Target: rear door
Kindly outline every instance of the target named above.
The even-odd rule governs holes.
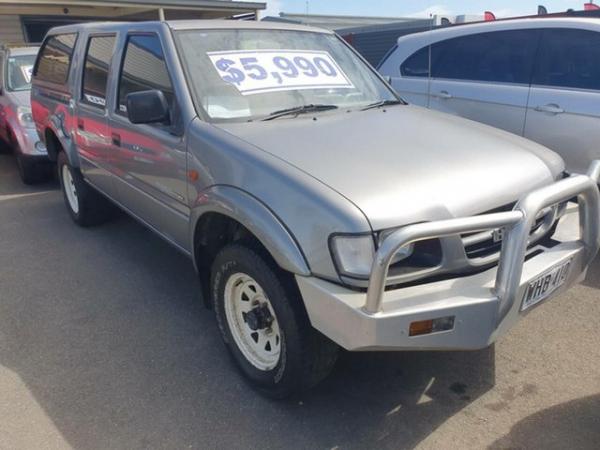
[[[600,33],[595,31],[572,29],[545,29],[543,34],[533,79],[526,120],[525,136],[558,152],[564,158],[568,172],[585,172],[591,160],[600,158]]]
[[[483,33],[463,36],[436,43],[432,47],[432,77],[430,89],[430,108],[472,119],[522,136],[524,128],[528,95],[535,54],[539,38],[539,30],[510,30]]]
[[[165,57],[164,48],[158,33],[131,33],[127,37],[123,51],[116,89],[115,109],[111,112],[110,129],[111,146],[116,157],[116,165],[119,201],[134,214],[182,249],[188,247],[188,231],[189,209],[187,196],[186,152],[177,98]],[[168,124],[132,124],[127,117],[126,99],[128,94],[147,90],[161,90],[168,100],[171,118]]]
[[[107,89],[109,69],[116,42],[116,34],[102,34],[100,35],[91,35],[87,41],[81,78],[76,117],[76,142],[79,152],[82,172],[89,181],[100,190],[113,198],[115,192],[112,174],[112,156],[110,136],[107,119]]]

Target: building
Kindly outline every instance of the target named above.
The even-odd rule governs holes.
[[[80,22],[111,20],[128,21],[170,19],[209,19],[238,17],[246,19],[257,17],[260,10],[264,10],[267,5],[263,2],[252,2],[229,0],[115,0],[104,1],[84,0],[62,0],[57,3],[50,0],[25,0],[20,2],[0,0],[0,43],[39,43],[51,27]]]

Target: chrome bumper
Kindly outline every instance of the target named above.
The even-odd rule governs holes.
[[[563,285],[550,296],[554,296],[583,279],[589,265],[600,248],[600,195],[597,187],[600,177],[600,161],[595,161],[586,175],[575,175],[530,193],[517,203],[513,211],[411,225],[402,228],[387,237],[376,253],[366,295],[325,281],[309,277],[296,276],[312,325],[348,350],[391,349],[473,349],[487,346],[508,329],[522,316],[521,302],[530,281],[554,266],[570,259],[572,263],[570,274]],[[504,227],[505,233],[498,266],[480,274],[385,291],[386,280],[390,263],[396,252],[402,247],[416,241],[466,233],[484,231]],[[555,236],[560,243],[526,260],[527,247],[531,238],[530,231],[540,210],[575,197],[579,205],[560,220]],[[451,330],[417,336],[409,336],[409,325],[416,321],[428,320],[452,315],[455,324]]]

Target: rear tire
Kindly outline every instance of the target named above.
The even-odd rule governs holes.
[[[233,359],[247,381],[262,393],[273,398],[284,398],[314,386],[329,374],[337,358],[338,346],[313,328],[310,323],[297,288],[292,276],[282,271],[259,246],[236,244],[227,245],[217,256],[212,267],[211,289],[214,308],[223,340]]]
[[[114,208],[109,201],[91,187],[84,179],[79,169],[71,167],[64,151],[61,151],[58,156],[57,167],[58,165],[58,175],[66,206],[74,222],[83,227],[87,227],[101,224],[111,219],[113,215]]]

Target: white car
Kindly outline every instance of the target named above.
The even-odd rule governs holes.
[[[408,102],[475,120],[523,136],[553,149],[563,157],[568,173],[582,172],[595,159],[600,157],[600,19],[580,18],[531,18],[455,26],[406,36],[399,38],[396,46],[379,66],[379,72],[390,78],[394,88]]]

